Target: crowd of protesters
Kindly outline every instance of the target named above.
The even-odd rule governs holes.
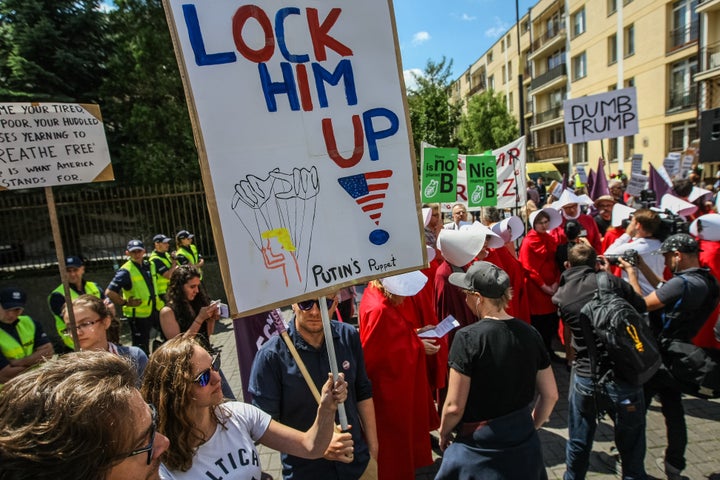
[[[67,312],[62,284],[47,297],[65,352],[84,350],[45,362],[55,352],[39,323],[22,314],[27,301],[24,291],[10,286],[0,290],[0,380],[6,384],[0,393],[0,478],[128,478],[128,472],[141,472],[142,478],[264,478],[255,443],[282,451],[284,478],[411,480],[417,468],[432,464],[432,448],[444,456],[436,478],[546,478],[538,429],[546,423],[559,397],[551,362],[571,371],[566,479],[585,478],[598,414],[611,415],[625,479],[645,479],[645,410],[657,397],[668,428],[668,449],[659,464],[668,479],[682,478],[687,440],[680,390],[664,368],[643,385],[630,385],[608,373],[613,368],[595,364],[598,347],[578,319],[580,307],[594,294],[603,275],[612,275],[611,283],[669,341],[685,342],[709,349],[720,349],[717,302],[720,273],[720,217],[716,212],[718,180],[711,191],[694,184],[692,177],[676,180],[660,198],[650,189],[635,197],[625,194],[624,178],[619,175],[598,191],[537,182],[529,184],[528,203],[519,214],[486,206],[473,221],[464,203],[453,204],[447,224],[437,203],[423,207],[428,268],[375,280],[364,288],[358,310],[358,329],[346,323],[355,313],[355,290],[294,305],[287,337],[266,343],[258,352],[251,377],[252,405],[225,401],[233,396],[220,370],[220,354],[213,349],[211,338],[221,307],[210,300],[202,285],[203,260],[186,229],[176,234],[177,252],[169,253],[170,238],[158,233],[149,259],[142,240],[128,241],[127,260],[104,289],[84,278],[84,261],[72,256],[65,260],[73,309]],[[61,433],[84,407],[64,407],[39,417],[26,412],[62,393],[74,404],[84,403],[63,382],[104,387],[89,389],[87,404],[111,404],[134,424],[114,429],[115,413],[90,412],[82,424],[97,423],[96,446],[111,452],[79,474],[63,465],[87,460],[70,445],[83,428],[31,447],[49,421]],[[331,379],[321,314],[325,307],[338,318],[330,323],[341,376]],[[133,347],[120,345],[116,316],[128,319]],[[335,426],[338,402],[346,403],[351,424],[344,433]],[[436,333],[438,324],[455,321],[450,333]],[[73,354],[86,365],[68,366]]]

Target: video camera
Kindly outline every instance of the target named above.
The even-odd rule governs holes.
[[[680,216],[667,209],[663,212],[658,212],[661,221],[660,226],[654,236],[659,240],[663,241],[670,236],[679,233],[689,233],[689,224]]]
[[[604,257],[610,265],[618,265],[620,259],[628,263],[633,266],[637,266],[638,262],[639,255],[637,251],[633,249],[627,249],[623,254],[615,255],[604,255]]]

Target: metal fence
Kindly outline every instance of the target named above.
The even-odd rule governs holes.
[[[135,187],[115,187],[89,186],[55,189],[54,194],[59,225],[65,254],[81,256],[89,261],[117,264],[124,258],[125,247],[129,239],[142,239],[149,253],[153,249],[152,237],[160,232],[173,238],[177,230],[186,229],[195,235],[195,241],[200,253],[209,258],[215,257],[215,249],[203,186],[199,181],[194,183]],[[0,269],[4,271],[43,268],[57,263],[46,197],[42,189],[27,191],[0,191]]]

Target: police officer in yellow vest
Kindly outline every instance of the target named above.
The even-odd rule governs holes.
[[[0,292],[0,385],[53,355],[54,351],[51,343],[40,324],[27,315],[22,315],[26,302],[26,293],[18,288],[2,288]]]
[[[154,249],[150,255],[149,260],[155,269],[155,278],[157,289],[158,301],[157,310],[161,310],[166,301],[165,297],[171,276],[177,267],[177,262],[174,256],[169,253],[169,243],[171,239],[163,234],[158,234],[153,237]]]
[[[183,265],[190,264],[195,266],[201,274],[202,279],[202,268],[204,264],[204,260],[198,251],[196,246],[193,242],[194,235],[186,230],[180,230],[176,235],[176,248],[175,255],[178,264]]]
[[[82,258],[75,256],[67,256],[65,262],[68,282],[70,290],[71,300],[77,299],[80,295],[87,294],[92,295],[98,298],[105,299],[104,291],[97,283],[90,281],[84,279],[85,268]],[[48,304],[54,318],[57,331],[64,344],[66,351],[70,351],[74,350],[74,344],[71,336],[66,334],[67,330],[66,325],[63,319],[63,313],[66,303],[63,283],[53,290],[48,297]],[[114,307],[112,312],[114,315]]]
[[[133,346],[137,346],[149,355],[149,342],[151,327],[159,325],[158,316],[155,275],[153,264],[145,258],[145,248],[143,242],[139,240],[132,240],[127,244],[126,253],[130,258],[118,269],[105,292],[108,297],[117,305],[122,307],[123,316],[127,318],[131,329]]]

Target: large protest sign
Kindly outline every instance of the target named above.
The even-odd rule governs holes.
[[[525,205],[527,193],[526,174],[526,161],[527,157],[526,144],[526,138],[524,136],[502,147],[492,151],[492,155],[495,156],[496,162],[497,188],[497,208],[517,208]],[[457,189],[456,202],[441,203],[441,211],[450,212],[454,203],[461,203],[467,205],[469,210],[479,210],[480,207],[473,207],[468,205],[466,155],[458,155]]]
[[[251,5],[235,0],[164,0],[184,81],[196,136],[223,278],[234,314],[252,314],[302,298],[327,294],[339,287],[386,275],[416,269],[426,263],[419,206],[419,192],[391,5],[387,0],[356,2],[303,1],[289,4],[266,0]]]
[[[0,103],[0,190],[33,188],[114,180],[102,119],[98,105],[88,104],[49,103]]]
[[[566,142],[571,144],[603,139],[634,135],[638,133],[638,118],[636,94],[635,86],[599,94],[566,100],[563,105]]]
[[[444,148],[426,147],[424,143],[422,149],[421,169],[422,173],[421,186],[421,195],[422,201],[428,203],[447,202],[451,202],[455,199],[457,187],[457,167],[458,149],[454,148]]]

